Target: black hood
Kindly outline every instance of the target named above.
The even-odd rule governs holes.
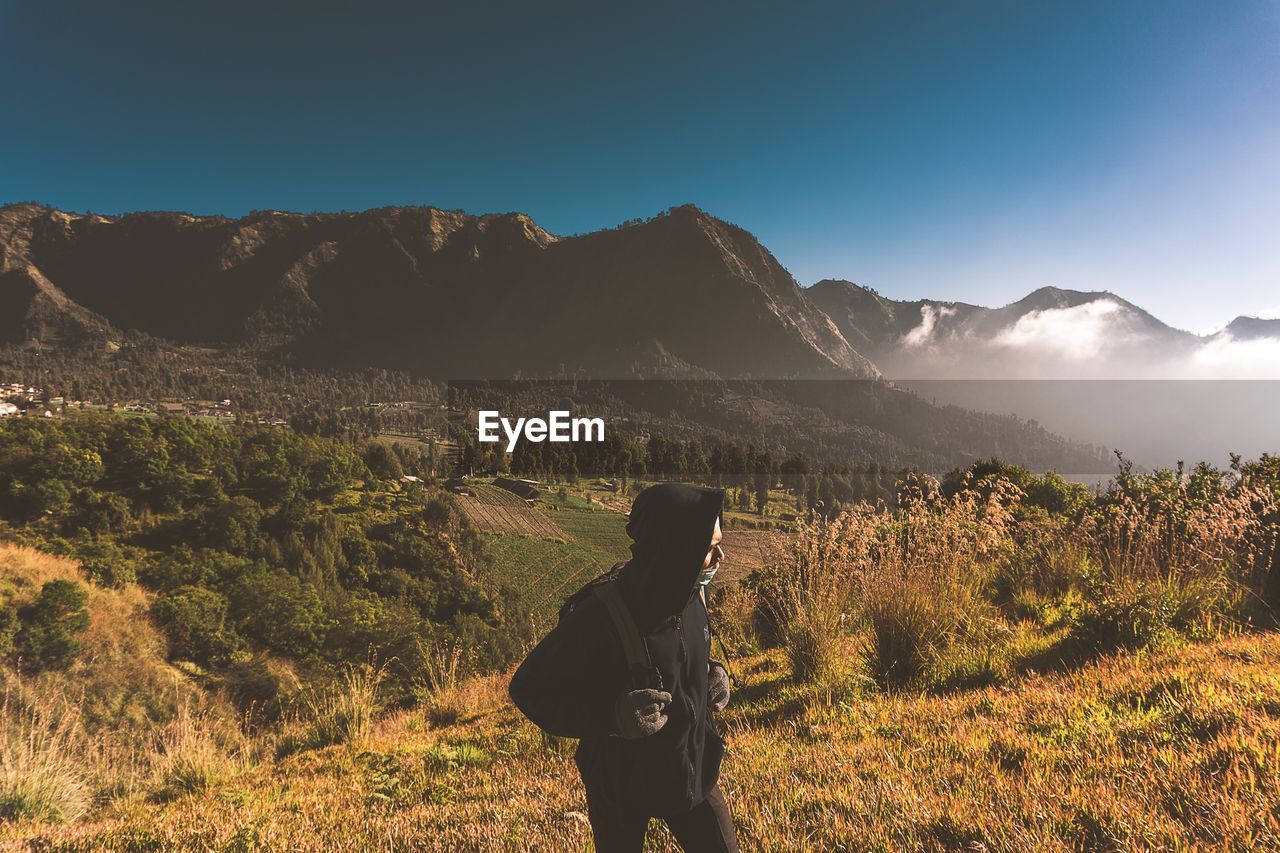
[[[646,633],[663,620],[680,614],[696,592],[698,580],[717,520],[721,520],[725,493],[722,489],[696,487],[678,483],[664,483],[644,489],[633,502],[626,529],[633,542],[631,546],[632,558],[621,572],[622,591],[631,607],[640,630]]]

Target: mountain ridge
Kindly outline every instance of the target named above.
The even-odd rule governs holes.
[[[1217,333],[1198,335],[1170,326],[1141,307],[1110,291],[1079,291],[1046,285],[1007,305],[992,307],[930,299],[896,300],[844,279],[824,279],[809,287],[811,299],[832,318],[842,333],[891,377],[903,379],[1004,378],[1117,378],[1117,373],[1132,373],[1126,378],[1180,378],[1217,367],[1226,372],[1222,354],[1239,342],[1273,339],[1280,343],[1280,322],[1240,316]]]
[[[746,231],[687,205],[641,222],[573,237],[556,237],[522,213],[474,215],[432,207],[383,207],[355,213],[254,212],[239,218],[150,211],[113,216],[70,213],[26,202],[0,208],[0,275],[16,277],[3,294],[11,318],[0,339],[11,345],[50,339],[59,344],[86,345],[132,330],[179,344],[272,347],[304,361],[370,364],[449,376],[582,370],[597,376],[632,375],[636,366],[729,376],[878,376],[875,366],[852,347],[768,250]]]

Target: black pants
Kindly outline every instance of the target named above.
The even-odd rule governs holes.
[[[663,818],[672,834],[686,853],[738,853],[739,848],[731,816],[722,791],[716,785],[708,793],[704,800],[688,812]],[[596,849],[600,853],[637,853],[642,850],[649,816],[627,812],[623,805],[617,803],[602,792],[587,786],[588,812]]]

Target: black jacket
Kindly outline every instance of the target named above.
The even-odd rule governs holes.
[[[685,812],[700,803],[717,780],[724,746],[714,727],[707,699],[711,629],[697,582],[717,518],[721,517],[724,491],[677,484],[663,484],[645,489],[634,502],[626,529],[633,540],[631,560],[622,569],[618,583],[672,702],[665,708],[669,722],[655,735],[632,740],[618,737],[613,708],[619,695],[631,688],[622,649],[607,611],[593,595],[583,600],[531,651],[512,679],[509,694],[523,713],[550,734],[581,739],[575,758],[587,787],[602,786],[613,800],[652,817]]]

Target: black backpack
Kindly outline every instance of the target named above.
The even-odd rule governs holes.
[[[559,611],[558,618],[562,619],[589,597],[595,597],[603,604],[609,616],[625,657],[632,689],[665,689],[660,671],[654,665],[646,645],[622,596],[617,582],[625,562],[618,562],[607,571],[589,581],[568,597]]]

